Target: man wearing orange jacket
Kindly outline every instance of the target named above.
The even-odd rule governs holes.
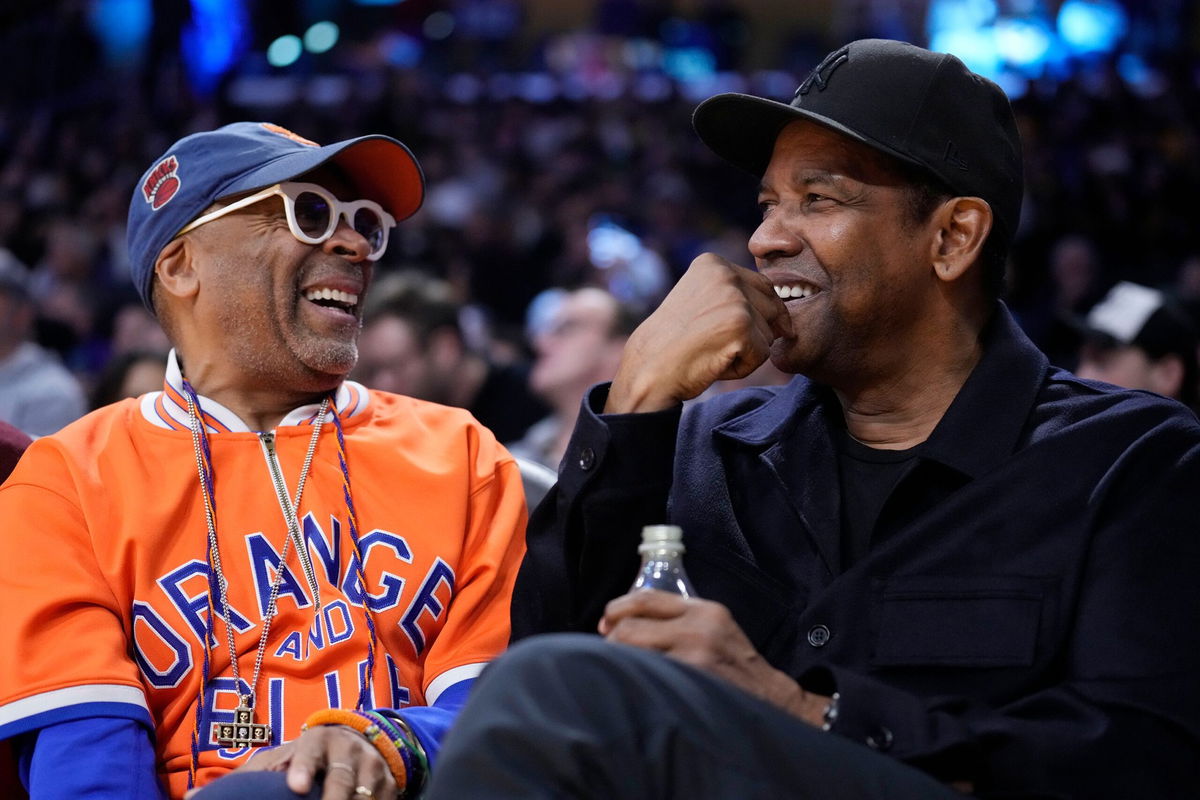
[[[305,793],[328,798],[389,798],[415,794],[436,757],[438,743],[475,676],[509,639],[508,604],[516,568],[523,554],[524,500],[517,466],[488,430],[462,411],[368,389],[345,378],[356,361],[363,298],[391,227],[420,207],[424,178],[411,152],[394,138],[367,136],[322,147],[274,124],[238,123],[183,138],[149,168],[134,190],[128,232],[135,282],[173,341],[163,390],[103,408],[32,446],[0,494],[0,569],[5,611],[0,627],[0,737],[15,743],[22,780],[33,796],[177,798],[220,777],[200,797]]]

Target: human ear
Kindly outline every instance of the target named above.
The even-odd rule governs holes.
[[[198,293],[200,284],[199,277],[193,257],[193,244],[186,238],[176,238],[169,242],[160,252],[155,265],[155,272],[162,291],[169,295],[181,298],[190,297]]]
[[[956,197],[948,200],[933,213],[938,228],[932,244],[932,265],[938,278],[943,281],[954,281],[962,277],[979,258],[993,222],[992,211],[987,202],[977,197]]]

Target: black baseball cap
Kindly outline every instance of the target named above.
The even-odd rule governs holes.
[[[959,196],[981,197],[992,207],[996,232],[1011,242],[1019,217],[1023,191],[1021,142],[1006,94],[993,82],[970,71],[958,58],[898,41],[869,39],[855,41],[832,52],[803,80],[789,104],[741,93],[720,94],[700,103],[693,115],[693,125],[701,140],[721,158],[758,176],[764,175],[778,135],[786,124],[802,118],[825,125],[873,148],[931,173]]]

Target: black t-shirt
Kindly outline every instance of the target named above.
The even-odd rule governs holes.
[[[842,570],[847,569],[865,555],[872,542],[872,532],[887,500],[901,479],[916,462],[921,445],[903,450],[889,450],[872,448],[856,440],[843,429],[837,439],[842,515]]]

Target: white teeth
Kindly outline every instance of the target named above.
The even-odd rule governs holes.
[[[305,294],[305,298],[311,301],[322,300],[327,300],[336,302],[343,305],[354,306],[358,304],[358,295],[340,290],[329,288],[317,288],[308,290]]]
[[[816,288],[808,285],[775,285],[774,289],[776,293],[781,299],[800,298],[806,298],[811,296],[816,293]]]

